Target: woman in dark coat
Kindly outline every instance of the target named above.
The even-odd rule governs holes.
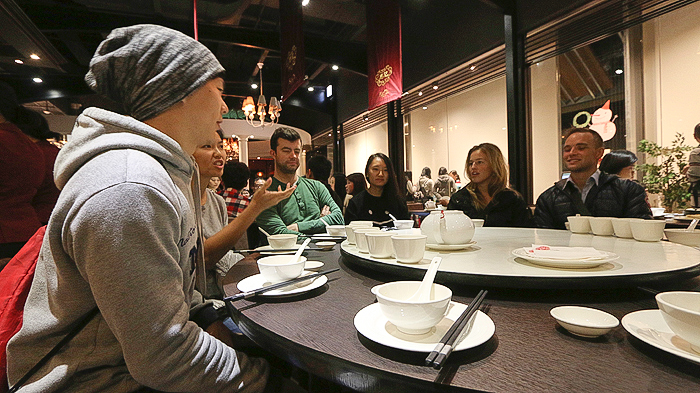
[[[489,143],[483,143],[470,149],[465,167],[465,171],[470,181],[467,185],[452,196],[448,205],[448,210],[461,210],[471,218],[485,219],[484,226],[518,227],[531,227],[531,212],[520,194],[508,186],[508,171],[502,153],[498,147]]]
[[[369,183],[369,188],[355,195],[349,202],[345,214],[346,225],[355,220],[367,220],[372,221],[379,226],[393,226],[393,220],[389,217],[389,213],[400,220],[410,219],[403,193],[399,192],[398,183],[392,164],[388,157],[381,153],[375,153],[369,157],[365,170],[365,175]]]

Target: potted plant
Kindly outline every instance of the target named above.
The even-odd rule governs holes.
[[[661,194],[662,198],[662,203],[667,212],[671,212],[684,209],[691,196],[689,189],[689,183],[682,170],[687,166],[687,152],[693,148],[684,144],[685,138],[681,133],[677,133],[670,147],[662,147],[652,141],[644,140],[639,141],[638,151],[646,154],[646,163],[637,166],[637,169],[643,172],[642,183],[649,193]]]

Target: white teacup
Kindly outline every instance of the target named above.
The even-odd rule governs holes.
[[[583,234],[587,234],[591,232],[591,228],[589,220],[590,217],[577,215],[578,216],[568,216],[567,219],[570,225],[570,231],[573,233]]]
[[[298,235],[294,234],[274,234],[276,235],[271,235],[267,237],[268,242],[270,246],[274,249],[289,249],[293,248],[296,244]]]
[[[652,214],[655,217],[663,216],[665,213],[665,208],[661,207],[657,208],[651,208]]]
[[[414,224],[413,220],[394,220],[393,223],[396,228],[400,230],[403,229],[409,229],[413,228]]]
[[[355,236],[356,246],[359,252],[364,253],[369,253],[367,239],[365,235],[368,232],[380,231],[380,228],[373,227],[371,228],[351,228],[354,232]]]
[[[630,219],[624,218],[613,218],[612,223],[614,231],[615,236],[619,238],[633,238],[633,237],[630,225]]]
[[[329,225],[331,226],[326,226],[326,230],[328,235],[333,236],[342,236],[346,235],[345,226],[346,225]]]
[[[298,277],[302,274],[306,260],[306,257],[300,256],[296,262],[292,262],[294,255],[276,255],[261,258],[257,260],[257,263],[260,273],[267,282],[274,283],[280,282]]]
[[[390,232],[384,231],[371,231],[364,234],[366,238],[370,256],[376,258],[388,258],[392,257],[393,249],[391,238],[394,235]]]
[[[589,217],[589,221],[591,229],[594,235],[601,236],[612,236],[614,232],[612,221],[612,217]]]
[[[427,235],[393,235],[391,238],[397,261],[405,263],[418,263],[423,259],[424,255],[427,238]]]
[[[476,219],[472,218],[471,220],[475,228],[476,227],[483,227],[484,225],[484,219]]]
[[[424,334],[441,321],[445,315],[451,299],[452,290],[442,285],[433,282],[430,299],[424,302],[416,301],[407,301],[417,290],[421,283],[420,281],[398,281],[383,284],[372,288],[372,292],[376,295],[381,311],[386,318],[402,332],[408,334]]]
[[[654,242],[659,241],[664,237],[665,221],[663,220],[654,220],[634,219],[630,219],[630,227],[635,240],[647,242]]]

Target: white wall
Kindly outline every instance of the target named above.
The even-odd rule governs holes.
[[[382,123],[360,133],[350,136],[345,139],[345,174],[347,175],[355,172],[364,173],[367,160],[370,155],[379,152],[388,155],[388,142],[387,123]]]
[[[419,109],[411,112],[411,137],[412,159],[411,166],[414,176],[416,182],[423,167],[430,167],[435,178],[440,167],[445,166],[449,170],[457,170],[465,185],[467,181],[464,167],[469,149],[475,145],[486,142],[493,143],[499,147],[507,161],[508,145],[506,126],[507,122],[505,77],[496,80],[451,97],[429,106],[426,110]]]
[[[696,145],[693,136],[693,131],[696,124],[700,123],[700,24],[697,20],[700,16],[700,3],[695,3],[645,23],[643,27],[644,41],[645,128],[645,137],[664,146],[669,146],[677,132],[681,132],[686,138],[686,145]]]
[[[533,164],[533,201],[556,181],[560,179],[561,173],[561,156],[560,110],[559,86],[556,57],[530,66],[532,113],[532,142]]]

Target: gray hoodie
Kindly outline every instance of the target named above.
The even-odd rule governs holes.
[[[193,259],[197,251],[196,227],[190,182],[194,169],[193,161],[173,139],[137,120],[96,108],[88,108],[77,120],[71,140],[58,155],[55,167],[56,184],[62,191],[48,225],[31,290],[25,306],[23,327],[8,343],[8,378],[11,386],[46,354],[68,331],[68,326],[96,305],[101,312],[23,387],[22,392],[133,392],[147,387],[165,391],[230,391],[255,392],[264,390],[269,366],[262,360],[246,357],[207,334],[189,319],[193,290]]]

